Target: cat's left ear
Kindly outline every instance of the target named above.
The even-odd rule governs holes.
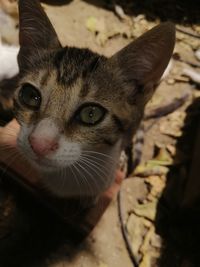
[[[37,52],[42,49],[56,49],[61,47],[58,37],[51,23],[38,0],[19,0],[19,37],[20,49],[18,57],[19,68],[26,68],[30,63],[30,57],[35,53],[37,56]]]
[[[114,69],[117,74],[119,79],[121,78],[122,82],[124,82],[125,88],[129,87],[130,88],[135,89],[134,95],[138,92],[146,103],[152,95],[154,91],[156,85],[160,79],[166,68],[172,55],[175,43],[175,25],[169,22],[167,22],[159,25],[150,30],[137,39],[121,50],[109,59],[108,60],[109,69],[112,71]]]

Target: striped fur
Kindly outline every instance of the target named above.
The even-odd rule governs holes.
[[[18,139],[19,148],[41,172],[44,183],[53,193],[63,197],[77,196],[96,196],[109,187],[113,180],[121,151],[129,145],[133,135],[137,130],[143,115],[145,105],[152,95],[156,85],[163,73],[168,63],[173,50],[175,37],[173,24],[167,23],[156,27],[114,55],[110,58],[106,58],[86,49],[82,49],[66,47],[62,48],[54,29],[42,8],[37,0],[19,0],[20,22],[20,49],[18,60],[20,69],[18,86],[15,93],[15,111],[17,119],[21,125],[21,129]],[[76,118],[81,107],[94,104],[100,106],[105,110],[105,115],[99,123],[89,127],[80,123]],[[39,160],[32,149],[29,140],[32,135],[39,141],[48,137],[57,140],[57,150]],[[27,83],[37,88],[41,96],[41,104],[38,110],[31,110],[20,101],[20,89]],[[136,144],[136,149],[139,154],[139,148]]]

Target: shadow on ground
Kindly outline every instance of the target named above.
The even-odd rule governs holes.
[[[144,13],[148,20],[155,20],[159,18],[162,21],[167,21],[169,20],[181,24],[194,24],[192,23],[198,24],[200,23],[199,0],[151,0],[152,1],[146,0],[134,0],[136,1],[128,0],[83,0],[92,5],[103,8],[107,9],[114,10],[114,3],[118,4],[123,7],[126,14],[136,16]],[[74,0],[41,0],[44,2],[54,5],[61,5],[69,3]]]
[[[74,0],[41,0],[41,2],[51,4],[49,5],[61,6],[69,3]]]
[[[168,175],[166,188],[165,188],[161,198],[160,198],[157,210],[156,227],[157,233],[163,237],[163,248],[159,266],[162,267],[196,267],[200,266],[199,254],[200,250],[200,199],[195,202],[194,204],[187,207],[183,205],[184,193],[185,187],[190,171],[190,165],[192,156],[192,152],[194,148],[195,134],[197,131],[198,122],[200,121],[200,99],[197,99],[187,110],[187,114],[183,129],[183,134],[178,141],[177,146],[177,151],[183,151],[185,155],[190,156],[183,163],[172,166]]]

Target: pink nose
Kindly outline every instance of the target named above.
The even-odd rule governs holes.
[[[59,146],[57,141],[56,140],[52,140],[43,138],[36,138],[33,136],[29,136],[29,142],[34,153],[38,155],[39,156],[46,156],[51,153],[57,150]]]

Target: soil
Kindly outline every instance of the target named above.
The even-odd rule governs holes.
[[[79,245],[69,239],[69,232],[64,223],[59,221],[37,203],[33,203],[25,193],[3,179],[0,194],[0,267],[14,266],[19,267],[57,267],[61,266],[78,267],[129,267],[133,266],[146,267],[199,267],[200,238],[199,221],[199,200],[200,190],[197,189],[194,196],[189,181],[193,159],[193,152],[197,138],[196,134],[199,122],[199,93],[200,84],[184,74],[184,69],[189,68],[200,74],[200,60],[194,55],[200,47],[200,17],[198,1],[107,1],[75,1],[44,1],[43,5],[58,34],[63,45],[89,48],[99,53],[110,56],[153,26],[164,20],[171,20],[175,22],[177,27],[177,40],[169,74],[162,80],[157,89],[156,93],[146,110],[146,115],[156,108],[162,108],[167,105],[173,103],[171,110],[167,115],[159,117],[160,112],[153,118],[144,121],[145,139],[141,163],[123,184],[120,192],[120,196],[111,203],[98,224],[87,239]],[[3,42],[10,44],[18,44],[17,34],[18,16],[15,1],[0,0],[0,5],[6,17],[5,24],[1,24],[0,31]],[[181,98],[182,105],[177,105]]]

